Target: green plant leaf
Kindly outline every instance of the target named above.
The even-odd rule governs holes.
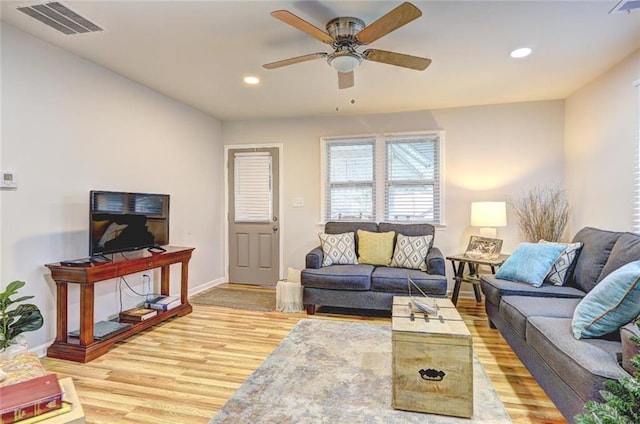
[[[10,306],[12,304],[22,302],[33,298],[36,296],[25,296],[15,299],[6,299],[4,304],[5,304],[6,307]]]
[[[25,282],[21,281],[13,281],[7,285],[6,289],[0,293],[0,350],[6,348],[16,336],[22,333],[39,329],[43,326],[43,318],[41,313],[37,306],[33,304],[22,304],[35,296],[24,296],[13,298],[21,288],[25,286]],[[10,305],[22,303],[10,310]]]
[[[6,299],[13,295],[17,293],[17,291],[25,285],[25,282],[21,281],[14,281],[10,283],[9,283],[6,288],[4,292],[0,293],[0,300]]]
[[[12,323],[8,326],[7,339],[11,340],[21,333],[40,329],[43,325],[43,318],[37,306],[32,304],[23,304],[8,313],[13,317],[19,317],[16,321]]]

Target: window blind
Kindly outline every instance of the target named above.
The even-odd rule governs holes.
[[[395,221],[415,221],[440,222],[440,207],[439,172],[438,165],[439,149],[438,136],[432,136],[420,135],[418,136],[386,136],[386,174],[384,215],[386,220]]]
[[[234,153],[234,221],[239,222],[270,222],[272,218],[272,158],[268,152]]]
[[[325,141],[325,197],[324,201],[325,207],[324,216],[326,220],[374,220],[375,193],[374,188],[375,172],[374,167],[375,145],[375,139],[370,137],[365,138],[343,139]]]
[[[633,214],[633,220],[634,232],[640,233],[640,118],[637,123],[638,125],[635,147],[636,147],[635,158],[636,166],[634,178],[635,192],[635,202]],[[637,100],[637,108],[635,116],[640,116],[640,79],[633,82],[636,90]]]

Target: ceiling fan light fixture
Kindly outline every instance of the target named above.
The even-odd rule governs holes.
[[[336,71],[344,73],[348,73],[353,71],[354,69],[358,67],[361,62],[361,57],[355,54],[351,53],[347,53],[328,57],[328,62]]]

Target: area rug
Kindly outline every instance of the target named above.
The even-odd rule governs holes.
[[[217,414],[211,419],[210,424],[231,423],[404,423],[450,424],[463,423],[511,423],[510,417],[492,386],[478,359],[474,357],[474,416],[470,419],[459,418],[394,410],[392,406],[391,355],[391,328],[387,325],[337,322],[333,321],[302,319],[274,351],[234,394]]]
[[[275,290],[263,291],[259,291],[246,289],[226,288],[219,288],[215,287],[194,296],[189,299],[190,303],[195,304],[220,306],[243,309],[247,309],[265,311],[271,311],[275,310],[276,302],[276,295]]]

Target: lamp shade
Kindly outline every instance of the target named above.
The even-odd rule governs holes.
[[[507,225],[506,218],[506,202],[472,202],[471,207],[471,226],[482,227],[503,227]]]

